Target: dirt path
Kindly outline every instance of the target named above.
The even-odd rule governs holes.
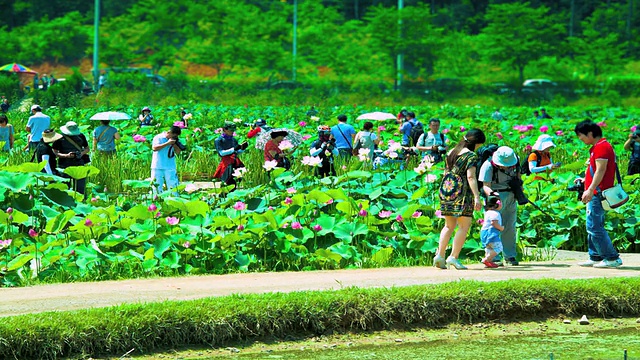
[[[185,300],[241,293],[289,292],[304,290],[324,290],[355,286],[362,287],[386,287],[441,283],[460,280],[497,281],[511,279],[537,279],[544,278],[567,279],[606,277],[624,277],[640,275],[640,254],[623,254],[624,266],[617,269],[602,269],[584,268],[577,266],[578,260],[586,260],[586,254],[562,251],[554,261],[527,263],[520,266],[486,270],[482,264],[471,264],[468,271],[441,270],[430,267],[416,267],[323,271],[237,274],[148,279],[47,285],[19,288],[0,288],[0,317],[20,314],[102,307],[126,303],[149,302],[168,300]]]

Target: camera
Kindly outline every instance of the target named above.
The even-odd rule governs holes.
[[[584,186],[584,182],[580,180],[579,179],[576,183],[568,187],[567,190],[577,192],[577,197],[578,201],[581,201],[585,188]]]
[[[632,139],[636,140],[637,138],[638,140],[638,134],[634,133],[632,136]]]
[[[437,152],[441,154],[445,154],[446,152],[446,147],[442,146],[438,146],[437,151]]]
[[[523,188],[523,184],[522,180],[516,177],[512,177],[508,182],[508,184],[510,188],[513,193],[515,198],[519,205],[524,205],[530,202],[524,193]]]
[[[80,151],[73,151],[74,157],[74,158],[79,159],[83,157],[82,152]]]
[[[182,151],[183,151],[187,148],[186,147],[185,145],[181,143],[179,139],[176,139],[175,143],[174,144]]]

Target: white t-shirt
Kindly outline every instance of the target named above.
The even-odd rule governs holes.
[[[151,169],[174,170],[176,169],[176,165],[175,156],[169,158],[169,150],[172,149],[172,146],[167,146],[157,151],[153,151],[151,166]],[[154,146],[164,144],[170,140],[166,137],[166,133],[162,133],[157,135],[153,138],[152,145]],[[171,150],[172,155],[174,150]]]
[[[29,118],[27,125],[31,130],[31,142],[39,142],[42,137],[42,133],[46,130],[50,128],[51,120],[49,116],[44,114],[41,112],[37,112]]]
[[[497,220],[499,225],[502,225],[502,218],[500,213],[496,210],[487,210],[484,216],[484,220],[481,231],[482,230],[488,230],[492,228],[493,228],[492,221]]]

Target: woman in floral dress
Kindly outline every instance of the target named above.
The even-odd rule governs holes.
[[[441,213],[445,220],[445,225],[441,231],[438,251],[434,258],[434,266],[443,269],[453,266],[459,270],[467,268],[459,262],[458,257],[466,239],[472,221],[473,211],[481,209],[482,205],[476,175],[476,166],[478,159],[476,151],[486,140],[485,134],[480,129],[471,129],[449,153],[446,158],[446,168],[442,183],[440,187]],[[450,239],[456,227],[458,228],[454,236],[451,255],[445,260],[446,249]]]

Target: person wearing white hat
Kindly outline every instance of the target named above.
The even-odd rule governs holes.
[[[142,110],[141,113],[138,118],[139,122],[140,122],[140,126],[151,126],[154,118],[149,107],[145,106]]]
[[[63,137],[53,142],[52,147],[54,153],[58,159],[58,168],[63,169],[73,166],[82,166],[90,162],[88,154],[90,149],[87,139],[81,132],[77,123],[70,121],[60,128]],[[86,178],[71,180],[74,190],[81,194],[85,194]],[[64,173],[60,176],[71,179],[71,177]]]
[[[555,145],[550,135],[544,134],[539,136],[532,148],[533,150],[528,157],[527,162],[528,168],[530,173],[539,174],[533,180],[549,180],[541,176],[544,173],[549,173],[553,170],[561,166],[561,163],[553,163],[551,158],[550,151]]]
[[[486,160],[481,167],[479,174],[478,181],[484,182],[482,190],[487,197],[491,195],[499,195],[502,205],[501,213],[504,229],[502,232],[503,252],[507,262],[513,265],[518,265],[516,243],[517,201],[510,184],[515,179],[520,179],[520,172],[518,164],[518,158],[513,149],[507,146],[500,146],[494,153],[491,159]]]
[[[42,112],[41,106],[35,104],[31,106],[31,111],[32,115],[29,119],[26,126],[26,130],[30,133],[29,138],[29,149],[34,151],[42,137],[42,133],[50,127],[51,121],[50,117]]]

